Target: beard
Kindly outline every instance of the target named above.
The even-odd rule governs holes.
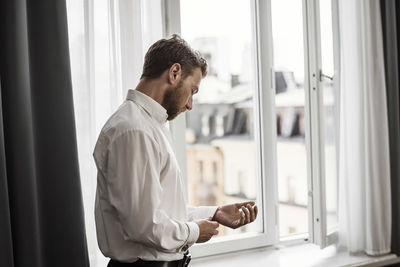
[[[183,81],[181,80],[177,86],[171,88],[166,91],[162,105],[167,111],[168,116],[166,120],[172,120],[178,116],[182,112],[186,111],[186,107],[181,107],[179,101],[181,99],[182,89],[182,85]]]

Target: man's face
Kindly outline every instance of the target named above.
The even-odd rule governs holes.
[[[193,95],[197,93],[199,88],[200,82],[202,77],[201,68],[196,68],[191,75],[187,76],[184,80],[180,80],[178,85],[170,88],[166,91],[162,105],[167,111],[168,116],[167,120],[172,120],[178,116],[181,113],[187,110],[192,110],[192,100]]]

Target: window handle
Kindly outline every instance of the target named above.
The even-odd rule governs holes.
[[[321,69],[319,73],[320,79],[321,83],[322,82],[324,78],[328,79],[332,81],[333,81],[334,77],[335,76],[329,76],[323,73]]]

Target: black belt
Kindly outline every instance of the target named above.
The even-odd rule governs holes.
[[[131,263],[127,263],[119,262],[115,260],[111,259],[107,266],[108,267],[186,267],[188,266],[191,259],[191,254],[186,252],[184,255],[183,259],[174,261],[145,261],[140,259],[135,262]]]

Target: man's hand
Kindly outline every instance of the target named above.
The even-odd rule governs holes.
[[[235,229],[242,226],[254,221],[257,218],[258,208],[254,201],[250,202],[246,202],[226,205],[219,207],[214,215],[212,221],[216,221],[225,226]]]
[[[204,220],[196,221],[197,225],[199,226],[200,232],[198,240],[197,239],[196,243],[202,243],[207,241],[210,240],[213,235],[217,235],[218,233],[217,227],[218,228],[219,227],[219,223],[215,221],[211,221],[212,218],[207,219],[209,220]]]

